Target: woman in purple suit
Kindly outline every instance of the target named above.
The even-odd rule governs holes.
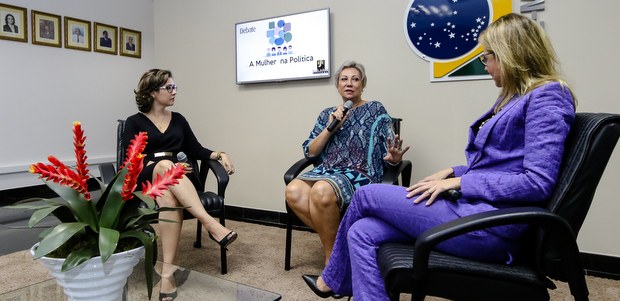
[[[555,187],[564,150],[564,143],[574,119],[575,101],[569,86],[557,76],[557,57],[543,29],[531,19],[515,14],[509,14],[490,24],[479,40],[485,51],[479,58],[501,92],[493,107],[472,124],[469,130],[469,142],[465,150],[467,164],[443,169],[406,188],[393,185],[372,184],[358,189],[340,225],[332,255],[321,276],[304,275],[304,279],[315,293],[324,298],[335,294],[353,295],[355,300],[389,300],[377,265],[376,250],[385,242],[412,241],[427,229],[467,215],[509,207],[538,205],[543,206]],[[437,245],[439,251],[466,258],[510,264],[520,255],[518,240],[526,227],[522,225],[510,225],[468,233]],[[461,197],[455,200],[444,198],[444,192],[453,189],[460,191]]]

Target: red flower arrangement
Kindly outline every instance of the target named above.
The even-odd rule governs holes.
[[[143,168],[143,152],[147,143],[147,135],[144,131],[134,136],[126,152],[126,158],[112,182],[107,186],[96,178],[102,192],[98,199],[92,197],[87,183],[91,177],[89,173],[85,145],[86,138],[80,122],[75,121],[73,127],[76,164],[72,169],[53,156],[48,157],[50,164],[38,163],[30,165],[30,172],[39,176],[60,198],[49,199],[37,198],[25,200],[11,207],[23,209],[36,209],[29,221],[29,227],[33,227],[50,214],[56,216],[61,223],[43,232],[34,255],[35,259],[45,256],[66,258],[61,270],[67,271],[96,256],[100,256],[104,263],[114,252],[121,252],[141,246],[145,246],[145,272],[149,299],[151,296],[153,283],[153,258],[156,245],[156,236],[151,224],[158,220],[158,211],[163,210],[180,210],[184,208],[158,208],[153,199],[161,195],[169,186],[177,184],[179,179],[186,173],[182,164],[176,164],[162,176],[158,175],[154,181],[142,184],[142,192],[136,191],[138,176]]]

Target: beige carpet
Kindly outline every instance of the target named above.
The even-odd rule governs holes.
[[[303,231],[293,231],[292,269],[288,272],[283,269],[285,230],[281,228],[231,221],[227,221],[227,226],[239,233],[239,239],[229,247],[228,258],[228,274],[220,275],[220,260],[219,251],[214,242],[205,236],[202,249],[194,249],[192,245],[195,233],[195,220],[185,221],[183,229],[183,237],[179,246],[178,265],[204,273],[280,294],[283,300],[320,300],[307,287],[301,278],[301,274],[318,274],[322,268],[322,251],[317,234]],[[43,267],[31,258],[27,251],[20,251],[0,257],[0,294],[51,278]],[[590,292],[590,300],[620,300],[620,281],[598,278],[588,276],[587,280]],[[551,300],[573,300],[566,284],[558,283],[558,289],[551,292]],[[403,295],[400,300],[410,300],[410,296]],[[206,291],[203,300],[210,300]],[[438,298],[426,298],[431,301],[442,300]]]

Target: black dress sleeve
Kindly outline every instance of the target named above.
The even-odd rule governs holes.
[[[183,130],[184,139],[182,149],[186,150],[188,157],[198,160],[209,160],[210,156],[213,151],[202,146],[196,137],[187,121],[181,114],[177,113]]]

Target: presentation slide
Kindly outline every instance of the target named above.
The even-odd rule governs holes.
[[[275,82],[306,79],[325,78],[330,78],[330,17],[329,8],[315,11],[293,14],[236,24],[236,78],[237,84],[268,82]]]

